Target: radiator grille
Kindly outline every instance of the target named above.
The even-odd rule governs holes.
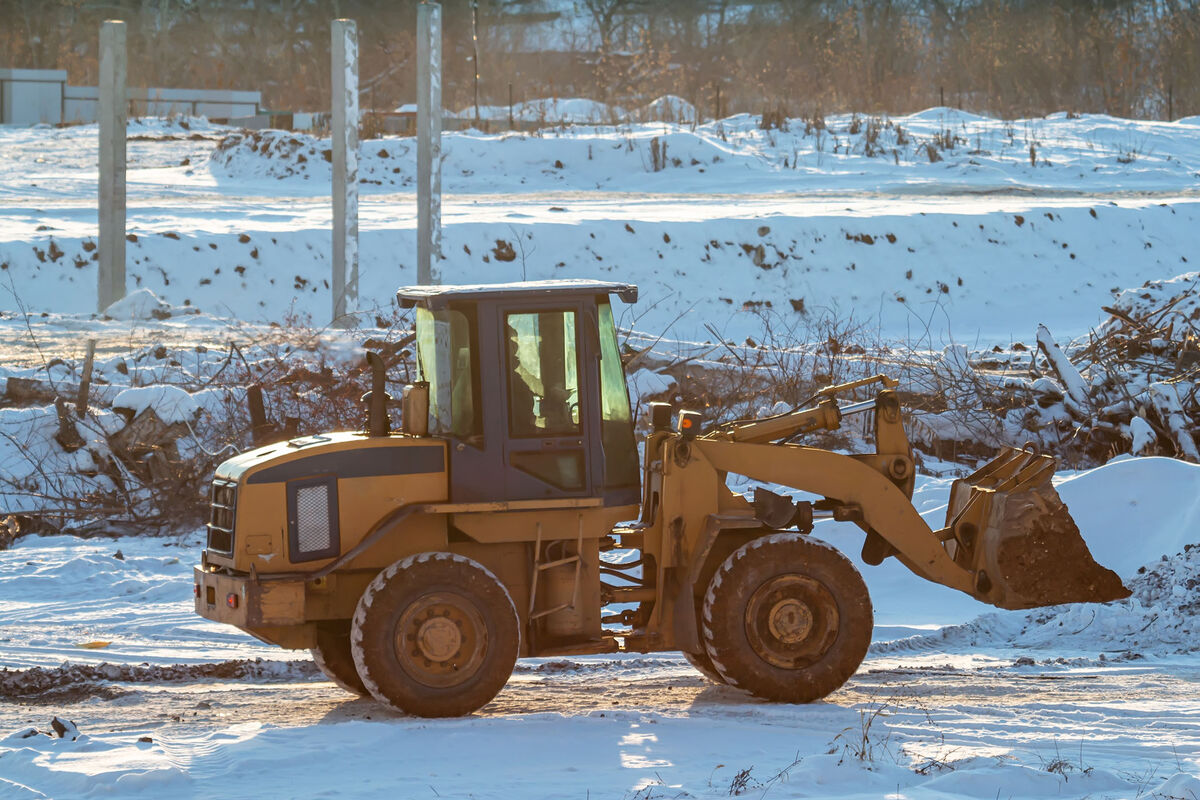
[[[208,526],[207,548],[212,551],[232,555],[234,536],[234,523],[236,508],[236,483],[229,481],[218,479],[213,482],[211,489],[211,505],[210,518]]]
[[[296,542],[297,552],[306,555],[330,549],[333,543],[330,514],[329,493],[329,484],[298,487],[296,491]]]

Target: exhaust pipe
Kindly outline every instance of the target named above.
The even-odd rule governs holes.
[[[363,395],[362,400],[367,406],[367,434],[374,437],[390,435],[390,421],[387,409],[387,405],[391,398],[386,391],[386,368],[383,360],[377,352],[367,351],[366,360],[372,372],[372,387],[370,391]]]

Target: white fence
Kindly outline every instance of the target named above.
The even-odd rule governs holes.
[[[99,88],[68,86],[66,70],[0,69],[0,124],[29,125],[43,123],[93,122],[97,120]],[[257,91],[212,90],[203,89],[129,88],[127,93],[130,116],[162,116],[174,114],[192,115],[224,120],[256,116],[260,111],[261,93]]]

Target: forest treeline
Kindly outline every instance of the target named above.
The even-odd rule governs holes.
[[[696,104],[704,117],[741,111],[785,110],[793,115],[847,111],[900,113],[942,104],[1013,118],[1065,110],[1144,118],[1175,118],[1200,112],[1200,0],[444,0],[444,100],[450,108],[534,98],[584,96],[630,107],[669,92]],[[259,89],[268,108],[317,110],[329,103],[329,20],[343,16],[359,21],[363,107],[388,110],[415,97],[415,0],[0,0],[0,67],[65,68],[74,84],[96,84],[98,24],[112,17],[128,22],[129,84],[162,87]]]

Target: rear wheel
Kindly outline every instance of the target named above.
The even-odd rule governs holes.
[[[692,653],[682,650],[685,660],[694,668],[710,681],[718,684],[722,684],[726,683],[725,679],[717,672],[706,652],[696,653]]]
[[[351,646],[354,662],[367,690],[375,699],[399,711],[425,717],[443,717],[469,714],[489,702],[503,688],[513,669],[519,650],[520,633],[517,613],[508,591],[491,572],[475,561],[462,556],[442,552],[420,554],[401,560],[379,574],[368,586],[358,604],[352,625]]]
[[[359,675],[352,655],[350,639],[351,623],[348,619],[318,624],[316,636],[316,646],[310,650],[315,663],[325,676],[331,681],[347,691],[365,697],[368,693]]]
[[[799,703],[815,701],[838,689],[856,671],[866,654],[873,627],[873,614],[868,591],[856,568],[843,554],[825,543],[795,534],[776,534],[751,541],[731,554],[716,572],[705,595],[702,617],[702,637],[712,666],[725,682],[770,700]]]

